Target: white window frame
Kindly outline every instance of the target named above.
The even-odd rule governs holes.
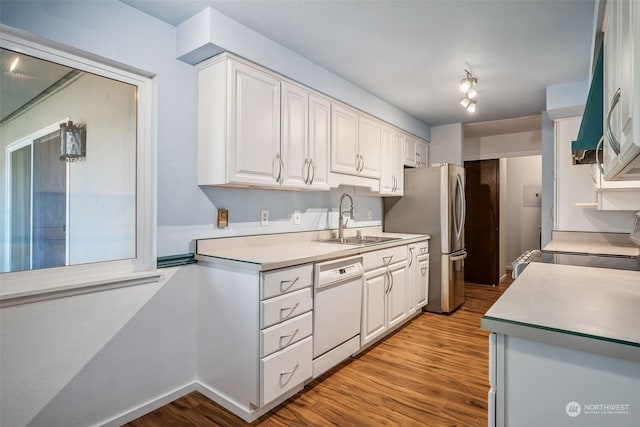
[[[31,35],[0,24],[0,46],[9,49],[136,86],[137,92],[136,203],[136,254],[134,258],[128,259],[0,274],[0,307],[94,291],[157,281],[161,275],[156,269],[156,188],[155,162],[156,138],[153,125],[154,82],[151,74]],[[5,218],[10,213],[5,211]]]

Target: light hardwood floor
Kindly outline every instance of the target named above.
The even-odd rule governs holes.
[[[505,284],[496,287],[466,283],[466,304],[450,315],[423,313],[399,330],[356,357],[345,362],[309,384],[304,390],[252,424],[261,426],[487,426],[488,362],[488,332],[480,329],[480,318],[509,285]],[[184,426],[240,426],[249,424],[195,392],[129,423],[129,427]]]

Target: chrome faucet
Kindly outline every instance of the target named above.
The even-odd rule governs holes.
[[[349,212],[350,218],[354,218],[354,205],[352,197],[347,193],[343,193],[340,199],[339,210],[339,226],[338,237],[340,242],[344,244],[344,213]],[[350,201],[350,209],[343,212],[342,207],[343,201],[346,196]]]

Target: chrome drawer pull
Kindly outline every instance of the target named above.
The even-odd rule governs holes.
[[[290,316],[299,305],[301,303],[297,302],[293,307],[288,307],[282,308],[280,309],[281,317],[281,318],[285,318]],[[290,311],[287,315],[283,316],[283,311]]]
[[[293,377],[293,375],[298,368],[299,367],[299,363],[297,363],[294,368],[291,369],[280,373],[280,383],[281,387],[286,385]],[[286,376],[290,376],[287,378],[282,378]]]
[[[423,254],[425,254],[427,249],[426,247],[421,247],[420,249],[420,253]]]
[[[422,276],[425,276],[426,275],[427,267],[423,267],[422,269],[421,267],[421,272]]]
[[[393,257],[393,255],[385,257],[382,258],[384,264],[389,264],[391,261]]]
[[[290,289],[299,279],[299,277],[297,277],[293,280],[284,280],[280,282],[280,287],[281,291],[285,291]],[[286,283],[290,283],[289,286],[286,287],[282,286]]]
[[[295,336],[299,331],[299,328],[292,332],[292,333],[280,336],[280,343],[281,347],[285,347],[289,345],[292,341]],[[283,345],[282,341],[287,338],[289,338],[288,342],[287,343]]]

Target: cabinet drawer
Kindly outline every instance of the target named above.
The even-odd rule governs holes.
[[[430,241],[426,240],[425,241],[417,242],[416,244],[416,248],[414,254],[415,255],[423,255],[428,253],[429,251],[429,242]]]
[[[261,388],[261,399],[260,406],[264,406],[279,396],[298,385],[311,378],[313,373],[312,364],[312,337],[307,338],[265,358],[261,359],[260,364]]]
[[[312,334],[312,311],[302,315],[273,326],[267,329],[261,331],[261,356],[263,357],[280,350],[309,336]]]
[[[363,254],[363,263],[365,271],[375,268],[394,263],[407,259],[407,251],[408,253],[407,244],[395,247],[369,252]]]
[[[308,286],[307,288],[275,297],[261,302],[261,328],[265,328],[285,320],[293,318],[312,309],[313,302],[312,299],[312,289]]]
[[[313,268],[312,264],[306,264],[304,265],[288,268],[267,272],[262,274],[261,300],[269,298],[300,289],[312,286]]]

